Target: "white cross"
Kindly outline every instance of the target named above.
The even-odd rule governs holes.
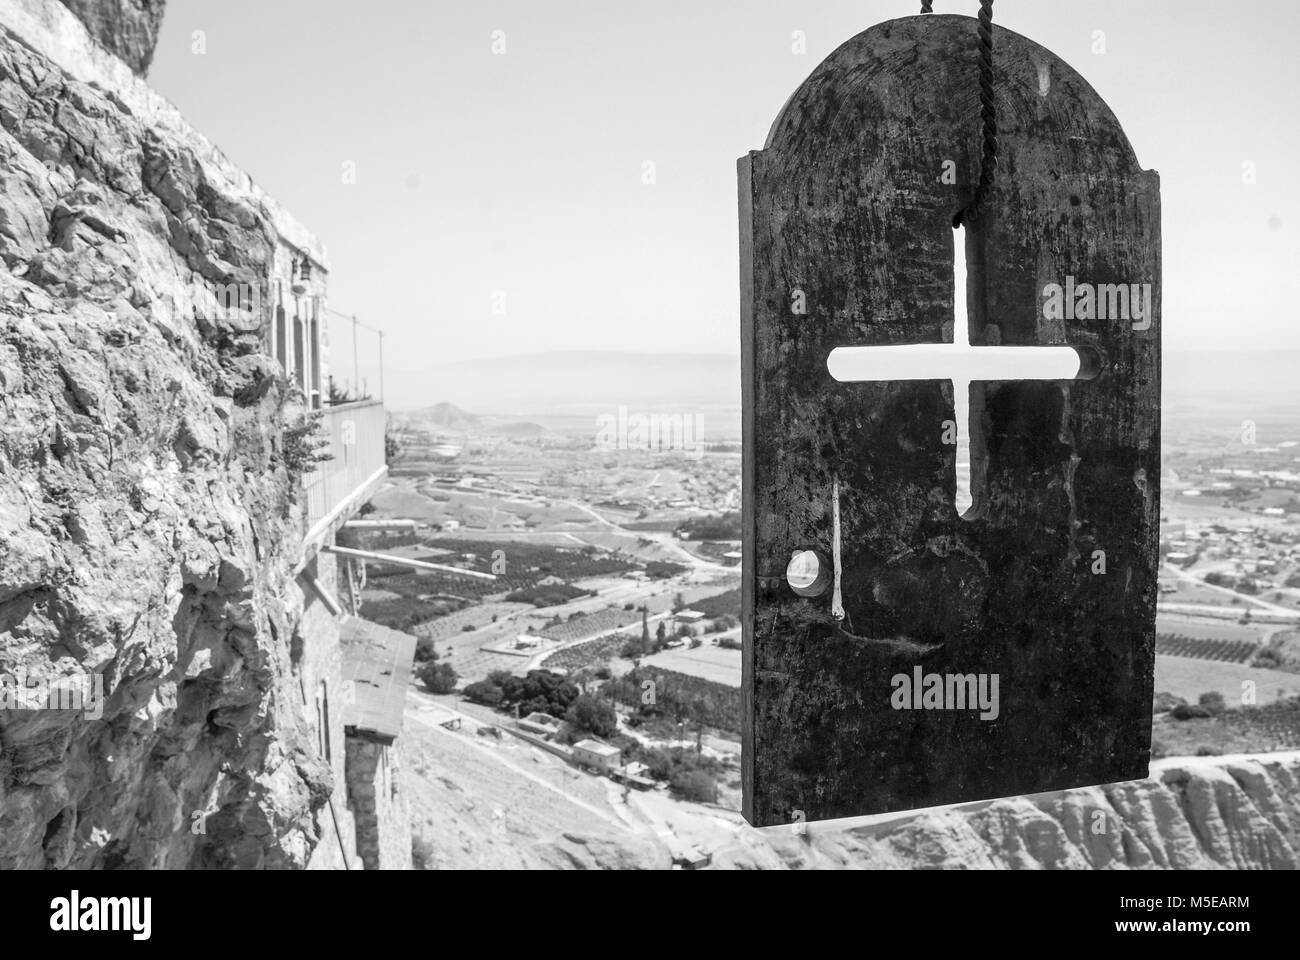
[[[969,341],[965,228],[958,226],[955,237],[954,272],[954,314],[953,343],[873,346],[851,346],[834,348],[827,360],[828,371],[839,382],[926,380],[948,379],[953,385],[955,418],[948,433],[955,431],[957,443],[956,472],[956,508],[963,517],[971,507],[970,478],[970,437],[977,424],[970,419],[969,398],[971,382],[1030,380],[1072,380],[1078,377],[1081,365],[1079,351],[1069,346],[972,346]],[[958,246],[964,255],[955,255]]]

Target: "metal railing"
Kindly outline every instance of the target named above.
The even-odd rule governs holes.
[[[323,408],[322,428],[329,441],[328,449],[331,459],[321,462],[303,480],[306,525],[309,535],[320,525],[335,519],[332,515],[351,498],[380,475],[386,464],[385,441],[386,415],[382,400],[365,400]]]

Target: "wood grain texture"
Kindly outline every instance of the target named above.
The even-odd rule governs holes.
[[[979,176],[980,138],[975,18],[931,14],[885,22],[848,41],[820,65],[783,108],[763,149],[739,160],[744,418],[744,813],[757,826],[849,816],[1144,777],[1149,759],[1159,514],[1160,231],[1158,175],[1142,169],[1113,113],[1074,70],[1033,42],[995,25],[999,167],[982,213],[967,225],[972,248],[971,344],[1089,344],[1105,363],[1092,381],[974,384],[970,399],[983,424],[978,515],[964,520],[954,511],[954,447],[940,443],[942,422],[955,416],[949,381],[838,383],[827,372],[826,359],[835,346],[952,341],[953,216],[967,205]],[[928,673],[998,673],[1001,716],[985,722],[974,711],[892,710],[890,677],[917,667]],[[1148,330],[1121,320],[1044,320],[1042,289],[1069,276],[1088,283],[1152,283],[1154,315]],[[795,549],[831,554],[830,492],[837,478],[841,494],[844,622],[832,618],[830,596],[801,599],[784,583],[784,567]],[[940,182],[945,159],[957,164],[957,184]],[[791,314],[796,289],[807,295],[807,316]],[[1092,573],[1096,550],[1105,550],[1106,574]]]

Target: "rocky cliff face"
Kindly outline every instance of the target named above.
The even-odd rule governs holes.
[[[413,826],[429,866],[442,869],[668,869],[674,851],[693,846],[712,855],[711,869],[1292,869],[1300,867],[1300,752],[1222,757],[1173,758],[1154,762],[1149,779],[854,821],[851,827],[832,822],[754,830],[734,811],[632,791],[627,798],[607,780],[571,769],[558,757],[509,737],[499,742],[474,731],[472,722],[452,732],[438,726],[445,717],[418,693],[409,698],[402,742],[410,763],[402,770],[402,790],[410,799]]]
[[[986,869],[1294,869],[1300,866],[1300,753],[1222,758],[1182,758],[1157,762],[1149,779],[1120,784],[1003,800],[852,830],[829,831],[812,825],[804,838],[782,830],[760,836],[750,830],[714,854],[714,865],[725,868],[811,868],[828,867]]]
[[[91,35],[107,49],[128,64],[135,73],[142,76],[146,74],[151,62],[164,11],[165,0],[61,0],[83,23]]]
[[[102,717],[89,710],[0,709],[0,868],[302,866],[317,840],[316,817],[331,789],[328,769],[317,760],[291,671],[291,648],[302,601],[292,576],[298,526],[293,497],[301,457],[286,426],[300,421],[297,401],[262,350],[257,320],[203,318],[187,306],[202,285],[263,277],[276,240],[270,213],[246,191],[215,175],[198,148],[97,86],[80,83],[0,26],[0,678],[103,677]],[[147,64],[142,25],[119,25],[115,34]],[[162,5],[124,3],[150,18]]]

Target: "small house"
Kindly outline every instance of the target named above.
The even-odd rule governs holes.
[[[581,766],[595,769],[604,772],[614,771],[621,765],[621,750],[617,747],[592,739],[586,739],[573,744],[573,760]]]

